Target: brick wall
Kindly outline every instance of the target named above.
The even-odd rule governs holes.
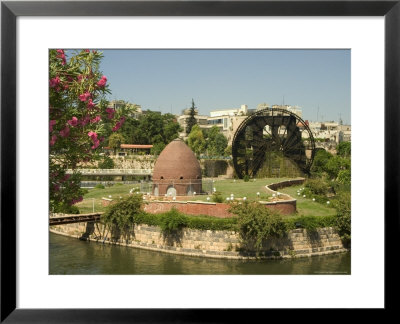
[[[185,214],[194,215],[205,215],[217,217],[222,218],[232,217],[234,215],[229,212],[230,204],[224,203],[191,202],[191,201],[184,202],[158,201],[148,202],[148,203],[144,205],[143,209],[147,212],[156,214],[166,212],[170,210],[174,207],[181,212]],[[296,210],[296,200],[285,200],[287,201],[267,202],[261,203],[267,208],[278,211],[282,214],[293,214]]]

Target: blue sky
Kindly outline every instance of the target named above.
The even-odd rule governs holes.
[[[350,124],[350,83],[350,50],[232,50],[102,50],[104,54],[100,69],[107,77],[112,93],[109,99],[120,99],[141,105],[144,110],[149,109],[180,114],[182,109],[190,107],[192,98],[199,110],[199,114],[208,115],[211,110],[237,108],[246,103],[249,108],[255,108],[259,103],[296,105],[302,107],[303,119],[314,121],[331,120],[338,121],[340,115],[345,123]]]

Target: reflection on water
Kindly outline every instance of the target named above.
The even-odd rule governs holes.
[[[226,275],[231,274],[350,274],[350,253],[345,253],[307,258],[276,260],[250,261],[206,258],[177,255],[140,249],[81,241],[77,239],[50,233],[49,264],[49,274],[56,274],[222,274]]]

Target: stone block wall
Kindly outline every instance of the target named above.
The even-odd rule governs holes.
[[[58,225],[50,227],[51,231],[57,233],[86,240],[134,247],[185,255],[240,259],[250,259],[255,257],[254,250],[240,251],[241,247],[247,249],[240,242],[239,236],[236,232],[228,231],[219,231],[184,229],[173,234],[165,234],[158,226],[136,225],[126,233],[119,233],[111,232],[100,223],[75,223],[77,224]],[[338,234],[332,227],[319,229],[315,232],[309,233],[304,229],[296,229],[289,232],[286,237],[267,240],[263,246],[264,258],[286,258],[328,254],[346,251],[343,246]]]

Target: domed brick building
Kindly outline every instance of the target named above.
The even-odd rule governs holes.
[[[202,178],[200,165],[193,151],[180,139],[175,139],[166,146],[159,156],[155,164],[153,174],[153,194],[156,196],[163,196],[166,194],[169,196],[190,196],[195,193],[193,192],[200,193],[202,189]]]

